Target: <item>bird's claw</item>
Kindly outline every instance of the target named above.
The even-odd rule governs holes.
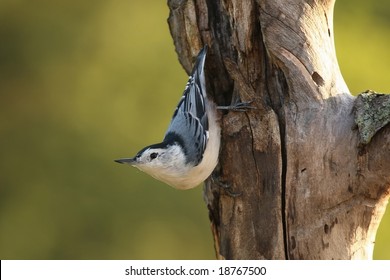
[[[239,102],[229,106],[217,106],[217,109],[222,110],[229,110],[239,112],[243,112],[247,111],[251,109],[255,109],[256,107],[249,105],[254,102],[252,101],[248,101],[250,102]]]
[[[212,174],[211,178],[212,182],[219,186],[222,189],[230,196],[234,198],[238,197],[242,195],[242,192],[238,192],[238,193],[232,191],[231,188],[232,188],[231,185],[228,184],[217,179],[216,175]]]

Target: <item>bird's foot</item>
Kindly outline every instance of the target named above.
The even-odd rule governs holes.
[[[232,189],[231,185],[225,182],[221,182],[217,177],[217,175],[213,174],[212,174],[210,178],[211,178],[212,182],[217,185],[222,189],[230,196],[234,198],[238,197],[242,195],[242,192],[233,192]]]
[[[217,109],[222,110],[229,110],[239,112],[243,112],[247,111],[251,109],[255,109],[255,107],[250,105],[254,101],[251,101],[247,102],[239,102],[232,105],[226,106],[217,106]]]

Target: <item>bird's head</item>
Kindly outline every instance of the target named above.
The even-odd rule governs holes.
[[[128,164],[137,168],[160,180],[166,177],[177,176],[184,172],[185,162],[185,156],[182,149],[179,145],[175,143],[171,144],[160,143],[145,147],[137,153],[135,157],[131,158],[124,158],[115,160],[116,162],[124,164]]]

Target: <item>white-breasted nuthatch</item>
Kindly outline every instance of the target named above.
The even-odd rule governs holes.
[[[135,157],[115,160],[116,162],[129,164],[147,173],[153,177],[170,185],[178,189],[190,189],[195,187],[208,178],[218,163],[218,158],[220,146],[220,128],[219,117],[215,103],[207,96],[206,89],[204,68],[207,50],[206,45],[199,53],[181,99],[173,115],[171,122],[161,143],[151,145],[144,148],[137,153]],[[240,103],[239,107],[246,108],[244,103]],[[220,109],[232,109],[229,106]]]

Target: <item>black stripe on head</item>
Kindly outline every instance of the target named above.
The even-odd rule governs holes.
[[[159,143],[147,146],[140,150],[135,157],[136,157],[136,158],[141,156],[144,152],[146,150],[151,148],[151,149],[155,148],[159,148],[163,149],[167,147],[168,145],[166,143],[162,142],[163,143]]]

